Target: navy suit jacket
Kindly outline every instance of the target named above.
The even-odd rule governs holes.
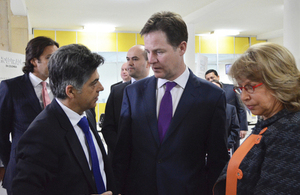
[[[36,118],[29,127],[20,140],[16,152],[16,168],[17,174],[13,181],[12,189],[14,194],[90,194],[97,193],[96,186],[90,169],[80,142],[74,129],[69,119],[56,100],[53,100]],[[90,110],[86,111],[90,127],[96,139],[102,153],[107,180],[107,189],[114,191],[113,186],[113,177],[112,170],[108,163],[106,154],[100,138],[96,130],[96,122]]]
[[[228,134],[228,148],[232,148],[237,141],[238,140],[240,127],[237,115],[236,109],[233,105],[227,104],[226,107],[226,127]]]
[[[112,153],[116,145],[117,140],[118,128],[118,124],[122,105],[123,95],[125,87],[126,87],[132,82],[130,81],[127,82],[116,85],[113,87],[106,103],[105,114],[105,115],[101,131],[103,135],[109,150],[109,155]]]
[[[3,187],[9,190],[11,190],[12,179],[15,174],[15,150],[19,140],[30,124],[34,119],[42,110],[42,108],[34,90],[28,74],[24,74],[24,75],[7,80],[3,80],[0,85],[0,158],[3,162],[6,171],[3,183]],[[10,133],[12,136],[12,142],[9,141],[9,137]]]
[[[114,86],[124,83],[123,82],[123,81],[120,81],[112,85],[111,86],[111,91]]]
[[[226,94],[226,101],[227,103],[232,105],[236,107],[238,117],[240,125],[240,130],[248,130],[247,114],[246,111],[245,107],[240,98],[233,90],[233,88],[234,86],[230,84],[223,84],[223,88]]]
[[[162,143],[159,140],[156,109],[156,95],[157,79],[153,76],[132,84],[125,88],[121,113],[119,127],[119,132],[117,144],[114,154],[114,159],[113,163],[114,173],[117,179],[118,193],[134,195],[141,194],[145,195],[168,194],[211,194],[212,188],[222,169],[228,161],[227,142],[227,133],[225,129],[225,109],[226,103],[224,91],[213,84],[197,77],[190,70],[190,75],[187,83],[173,117],[169,128]],[[206,154],[208,154],[207,159],[207,167],[206,164]]]

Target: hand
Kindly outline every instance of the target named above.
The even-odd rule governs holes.
[[[3,180],[5,171],[4,167],[0,167],[0,182]]]
[[[102,195],[112,195],[114,194],[110,191],[108,191],[101,194]]]
[[[240,139],[246,138],[245,137],[247,133],[247,131],[245,130],[240,130]]]
[[[101,194],[90,194],[93,195],[112,195],[114,194],[110,191],[108,191]]]

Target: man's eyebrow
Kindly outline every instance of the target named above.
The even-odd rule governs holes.
[[[99,80],[99,78],[98,78],[94,80],[90,83],[93,84],[94,84],[98,82]]]

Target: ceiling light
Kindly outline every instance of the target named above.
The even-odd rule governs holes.
[[[217,30],[213,31],[209,34],[222,36],[233,35],[237,35],[241,33],[237,30]]]
[[[111,25],[101,25],[87,24],[89,25],[85,25],[83,29],[85,30],[83,31],[89,31],[104,32],[113,32],[115,31],[115,27]]]

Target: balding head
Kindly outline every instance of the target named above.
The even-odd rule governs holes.
[[[129,75],[135,79],[138,80],[142,79],[148,76],[149,75],[150,65],[147,58],[147,54],[143,45],[136,45],[132,47],[131,47],[127,53],[127,58],[126,56],[127,62]]]
[[[128,66],[126,61],[121,67],[121,77],[124,83],[125,82],[132,80],[131,79],[131,78],[128,72]]]

